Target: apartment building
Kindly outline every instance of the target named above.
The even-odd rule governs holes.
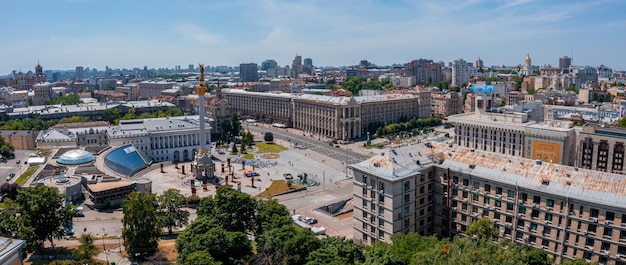
[[[543,249],[559,263],[565,259],[583,258],[590,262],[621,265],[626,263],[626,176],[562,165],[441,143],[429,142],[389,150],[363,162],[350,166],[354,174],[354,240],[366,244],[372,244],[378,241],[390,242],[390,237],[396,233],[416,232],[425,235],[438,235],[442,237],[462,236],[472,222],[481,218],[490,218],[497,230],[497,240],[505,239]]]
[[[590,126],[584,126],[578,136],[577,149],[577,166],[588,169],[621,174],[625,174],[624,167],[624,160],[626,137],[626,132],[624,129],[608,127]]]
[[[168,89],[172,89],[173,85],[173,83],[172,82],[160,81],[144,81],[139,83],[138,84],[138,94],[139,98],[143,100],[151,98],[151,97],[161,95],[161,91]]]
[[[292,94],[283,93],[268,93],[250,92],[238,89],[221,89],[221,96],[230,103],[233,111],[237,111],[241,116],[250,116],[256,119],[273,123],[283,123],[291,128],[293,120]]]

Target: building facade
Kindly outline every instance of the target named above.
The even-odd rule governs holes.
[[[568,165],[574,165],[575,159],[575,133],[572,122],[564,121],[551,121],[543,123],[535,121],[539,118],[530,119],[538,115],[532,113],[540,111],[526,109],[520,111],[486,108],[491,105],[489,95],[479,94],[476,100],[476,112],[454,115],[448,118],[455,126],[455,144],[468,148],[533,159],[539,159],[543,161]]]
[[[143,100],[151,98],[151,97],[161,95],[161,91],[168,89],[172,89],[173,85],[173,83],[172,82],[160,81],[143,81],[138,84],[139,98]]]
[[[577,144],[577,166],[583,168],[612,173],[625,174],[624,167],[624,160],[626,137],[626,133],[623,129],[606,127],[588,126],[584,126],[579,134]]]
[[[626,176],[560,165],[440,143],[425,143],[391,150],[352,166],[354,174],[354,221],[353,225],[355,241],[366,244],[373,244],[378,241],[390,242],[392,234],[412,232],[443,237],[463,236],[472,222],[482,218],[489,218],[496,228],[498,241],[504,239],[545,250],[557,263],[577,258],[601,264],[626,264],[626,196]]]
[[[242,63],[241,65],[240,63],[239,80],[241,82],[255,82],[259,81],[258,68],[258,67],[256,63]]]
[[[431,60],[421,59],[417,60],[414,60],[404,65],[404,77],[414,76],[417,84],[421,85],[426,84],[429,82],[434,83],[438,83],[443,81],[442,69],[442,65]]]

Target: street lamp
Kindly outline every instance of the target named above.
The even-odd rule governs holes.
[[[102,228],[103,233],[102,234],[102,240],[103,248],[106,258],[106,264],[109,264],[108,257],[108,251],[106,250],[105,241],[105,228]]]

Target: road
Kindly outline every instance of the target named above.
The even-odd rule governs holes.
[[[30,154],[36,152],[32,150],[15,150],[15,158],[6,160],[6,162],[0,162],[0,185],[1,185],[8,181],[6,180],[7,176],[11,173],[15,173],[15,177],[11,180],[14,180],[22,174],[28,167],[28,165],[24,165],[23,161],[28,160]],[[19,165],[17,162],[19,159]]]
[[[271,132],[275,138],[293,143],[293,145],[304,146],[309,150],[316,152],[345,163],[349,165],[358,163],[370,158],[371,156],[360,154],[346,149],[347,146],[336,147],[325,142],[301,135],[293,134],[287,131],[287,129],[275,128],[268,125],[262,126],[251,126],[247,127],[250,131],[262,134],[262,135],[266,132]]]

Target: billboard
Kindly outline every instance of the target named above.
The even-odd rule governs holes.
[[[493,93],[494,91],[494,85],[477,84],[473,84],[472,87],[472,91],[475,93]]]
[[[561,144],[557,143],[547,142],[534,140],[532,144],[532,159],[538,159],[547,162],[556,163],[560,163],[561,155]]]

